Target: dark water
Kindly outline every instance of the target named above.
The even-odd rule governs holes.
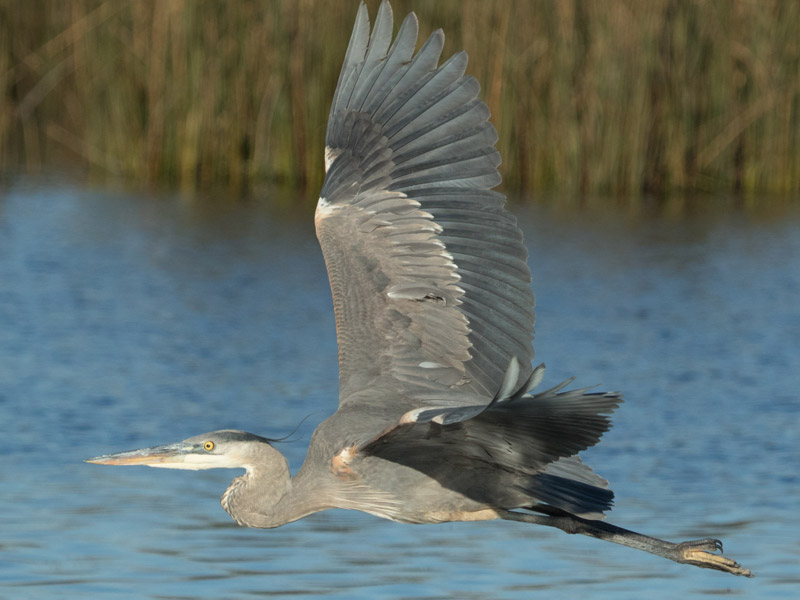
[[[689,597],[796,598],[800,592],[800,401],[800,214],[755,217],[709,207],[690,217],[633,217],[611,211],[563,214],[543,208],[522,211],[538,300],[537,359],[548,363],[547,384],[576,373],[579,382],[625,391],[614,429],[584,458],[611,481],[618,499],[610,521],[664,538],[688,539],[710,535],[724,538],[727,551],[759,575],[750,580],[680,565],[610,544],[514,523],[400,525],[352,512],[330,511],[270,532],[237,528],[217,502],[235,471],[179,472],[140,468],[116,469],[84,464],[82,459],[102,453],[177,440],[212,429],[232,427],[280,437],[310,415],[284,450],[295,468],[301,463],[311,431],[336,406],[336,341],[325,271],[309,219],[280,217],[251,203],[131,195],[21,180],[0,192],[0,495],[0,596],[11,598],[247,598],[258,596],[357,598],[666,598]]]

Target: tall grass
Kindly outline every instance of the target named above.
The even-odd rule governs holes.
[[[470,72],[479,78],[499,134],[506,186],[517,190],[635,196],[677,190],[731,191],[749,193],[798,193],[800,181],[800,2],[777,0],[580,0],[528,1],[442,0],[435,2],[394,1],[396,22],[410,9],[418,12],[423,37],[439,26],[447,33],[446,55],[465,47],[471,57]],[[317,0],[139,0],[0,0],[0,162],[37,168],[67,159],[96,172],[191,188],[223,183],[239,189],[262,179],[313,189],[320,185],[326,117],[357,4]]]

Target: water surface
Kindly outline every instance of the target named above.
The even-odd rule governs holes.
[[[518,211],[531,255],[537,301],[537,360],[548,363],[547,384],[577,374],[579,384],[623,390],[627,399],[615,416],[615,427],[584,459],[610,480],[618,498],[609,520],[619,525],[674,540],[718,535],[729,553],[759,574],[753,581],[684,566],[611,544],[511,522],[406,526],[347,511],[329,511],[272,531],[237,528],[217,502],[235,471],[182,472],[140,468],[114,469],[85,464],[81,460],[101,453],[175,441],[213,429],[232,427],[276,437],[290,432],[309,414],[290,442],[280,445],[295,470],[302,462],[312,429],[336,408],[337,385],[336,340],[326,275],[310,219],[276,214],[256,202],[125,193],[19,179],[0,193],[0,423],[1,427],[0,596],[18,598],[250,598],[256,596],[355,598],[668,598],[715,595],[794,599],[800,586],[800,485],[797,468],[800,453],[800,215],[796,212],[752,216],[710,199],[694,214],[677,217],[632,215],[618,210],[560,211],[541,206]]]

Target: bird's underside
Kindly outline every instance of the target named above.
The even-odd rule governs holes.
[[[597,443],[610,426],[609,416],[621,402],[620,394],[565,389],[569,382],[538,392],[545,366],[533,367],[534,301],[526,249],[514,217],[504,208],[505,198],[493,188],[500,183],[497,135],[475,79],[465,75],[467,56],[462,51],[439,65],[444,36],[438,29],[415,51],[419,24],[413,13],[405,18],[393,40],[392,8],[384,0],[371,29],[365,4],[360,5],[331,108],[326,137],[326,175],[314,219],[330,279],[339,348],[340,392],[338,411],[318,427],[301,470],[291,479],[287,462],[265,437],[225,429],[170,445],[99,457],[91,462],[191,469],[239,466],[248,470],[226,490],[222,505],[241,525],[275,527],[327,508],[355,509],[402,522],[470,521],[501,518],[549,526],[622,544],[685,563],[747,576],[751,573],[718,553],[722,544],[710,539],[674,544],[618,528],[601,520],[614,501],[606,481],[581,462],[577,454]]]

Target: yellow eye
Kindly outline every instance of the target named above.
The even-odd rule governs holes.
[[[204,442],[203,447],[206,451],[212,451],[215,447],[215,445],[213,441],[208,441]]]

